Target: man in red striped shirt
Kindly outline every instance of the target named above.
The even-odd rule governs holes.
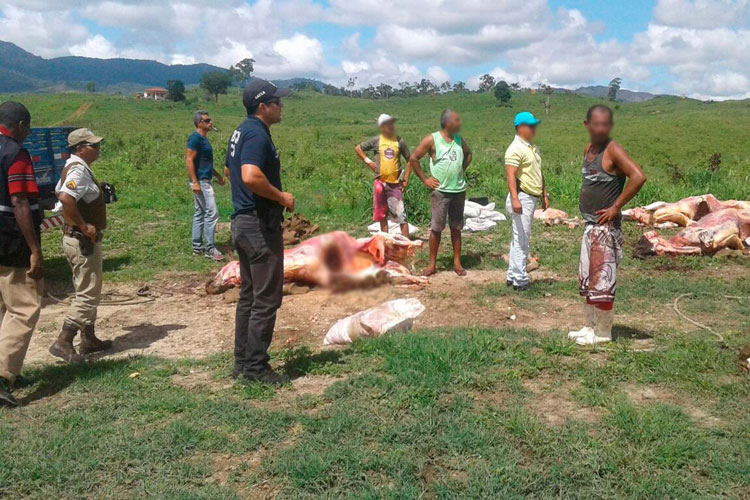
[[[44,271],[39,228],[43,214],[37,200],[39,194],[29,153],[21,145],[30,132],[31,117],[29,112],[21,103],[5,102],[0,105],[0,406],[17,406],[18,402],[11,393],[12,385],[21,370],[31,337],[40,313]]]

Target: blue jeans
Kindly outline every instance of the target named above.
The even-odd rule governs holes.
[[[199,184],[201,188],[201,193],[194,193],[194,211],[192,229],[192,245],[194,250],[199,251],[209,251],[215,248],[215,232],[219,217],[213,187],[210,180],[200,180]]]

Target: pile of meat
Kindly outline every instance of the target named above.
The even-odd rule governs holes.
[[[571,218],[567,213],[561,210],[553,208],[548,208],[547,210],[537,209],[534,213],[534,220],[538,220],[548,226],[557,225],[567,225],[571,230],[581,224],[581,220],[576,217]]]
[[[426,285],[426,278],[413,275],[406,266],[424,242],[412,241],[400,235],[380,233],[368,238],[356,239],[341,231],[336,231],[311,238],[292,248],[285,250],[284,259],[284,282],[302,285],[327,287],[339,291],[348,289],[373,287],[388,283]],[[219,294],[231,288],[240,286],[241,281],[238,261],[232,261],[223,267],[205,286],[208,294]]]
[[[645,232],[634,251],[636,257],[642,258],[652,255],[712,255],[723,249],[742,250],[750,247],[750,201],[720,201],[711,194],[689,197],[674,203],[658,203],[629,210],[628,217],[642,224],[657,227],[685,227],[670,239],[663,238],[654,231]]]

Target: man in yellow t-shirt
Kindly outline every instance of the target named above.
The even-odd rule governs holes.
[[[404,140],[395,134],[395,124],[396,118],[382,113],[378,119],[380,134],[356,146],[355,150],[360,159],[374,172],[375,176],[373,187],[373,220],[379,222],[381,231],[388,232],[388,215],[400,225],[402,234],[408,239],[409,235],[406,211],[403,200],[403,193],[408,185],[411,169],[408,163],[410,152],[408,147]],[[406,171],[402,169],[401,158],[407,160]],[[369,158],[365,152],[373,151],[373,159]]]
[[[529,252],[529,244],[534,211],[541,200],[544,211],[550,206],[541,167],[541,158],[538,148],[533,143],[536,133],[536,128],[540,121],[529,112],[521,112],[516,115],[514,123],[517,134],[505,154],[505,168],[509,193],[506,200],[506,210],[511,215],[512,233],[509,255],[509,263],[506,278],[506,284],[513,287],[517,292],[527,290],[530,281],[526,268]]]

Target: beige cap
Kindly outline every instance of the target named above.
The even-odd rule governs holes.
[[[94,144],[100,143],[103,139],[103,138],[95,135],[90,129],[84,128],[79,128],[70,133],[68,137],[68,141],[69,147],[74,147],[83,143]]]

